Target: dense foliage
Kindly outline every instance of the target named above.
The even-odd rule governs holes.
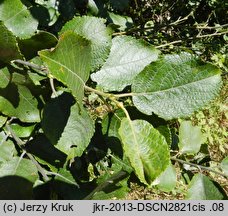
[[[219,96],[226,76],[227,64],[226,47],[227,19],[225,15],[227,2],[218,0],[152,1],[108,0],[2,0],[0,4],[0,123],[0,199],[124,199],[129,191],[130,182],[136,182],[150,188],[162,191],[175,193],[177,185],[188,189],[182,191],[185,199],[226,199],[226,192],[221,182],[216,182],[215,175],[225,179],[228,177],[228,163],[226,145],[223,146],[224,154],[217,167],[210,167],[213,161],[208,155],[207,134],[203,133],[201,126],[193,124],[192,115],[199,112]]]

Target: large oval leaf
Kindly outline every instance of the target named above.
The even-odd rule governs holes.
[[[37,29],[38,25],[38,21],[34,18],[32,16],[26,6],[22,4],[20,0],[4,0],[0,5],[0,20],[4,21],[4,23],[9,30],[16,36],[20,37],[21,38],[27,38],[34,34],[34,33]]]
[[[155,129],[154,129],[152,125],[146,121],[142,120],[136,120],[132,121],[126,118],[124,118],[121,123],[119,131],[122,140],[124,152],[129,159],[131,164],[134,169],[136,174],[140,180],[142,182],[149,185],[164,171],[169,164],[170,160],[168,146],[165,139],[163,135],[162,135]]]
[[[92,67],[91,70],[93,71],[102,65],[105,61],[110,51],[111,45],[112,32],[111,28],[105,26],[106,19],[103,19],[95,17],[84,16],[82,17],[76,17],[67,23],[65,25],[61,31],[61,33],[65,32],[66,31],[71,30],[78,34],[79,35],[87,39],[91,42],[92,55],[92,59],[91,63]]]
[[[52,51],[46,50],[38,52],[42,59],[47,65],[50,72],[55,78],[63,83],[68,86],[71,90],[73,94],[78,100],[79,104],[81,102],[84,94],[84,86],[89,77],[90,70],[91,56],[91,49],[90,42],[82,37],[72,32],[68,31],[61,35],[59,42],[56,48]]]
[[[110,54],[107,60],[101,69],[101,70],[91,75],[92,80],[97,82],[100,86],[104,88],[104,90],[111,91],[122,91],[126,86],[131,85],[134,78],[138,74],[152,61],[156,61],[158,57],[159,51],[154,48],[141,40],[137,40],[132,37],[128,36],[116,36],[112,41],[112,45]]]
[[[223,199],[223,195],[222,194],[219,190],[208,177],[202,174],[196,174],[191,181],[189,187],[186,198],[192,200],[219,200]]]
[[[135,79],[132,86],[133,98],[134,105],[142,112],[149,115],[153,112],[165,119],[170,119],[182,117],[186,117],[204,106],[217,95],[221,87],[221,78],[219,74],[220,72],[218,68],[210,64],[204,64],[198,61],[191,55],[187,53],[183,53],[179,55],[165,55],[164,58],[157,62],[153,63],[143,70]]]
[[[200,149],[201,145],[205,141],[205,137],[201,131],[201,128],[198,126],[193,126],[191,122],[192,121],[182,121],[180,125],[179,132],[179,141],[178,145],[181,153],[194,154],[198,153]]]
[[[1,31],[0,38],[0,61],[5,62],[9,62],[12,60],[17,59],[21,59],[22,57],[22,56],[19,49],[16,38],[12,33],[12,32],[9,31],[4,24],[0,21],[0,33]]]

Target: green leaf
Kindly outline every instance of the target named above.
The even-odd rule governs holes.
[[[5,82],[9,84],[5,87],[6,88],[0,89],[0,111],[4,114],[8,116],[15,117],[19,118],[22,122],[39,122],[40,120],[40,114],[38,108],[38,102],[27,87],[20,84],[25,78],[25,77],[19,74],[15,73],[14,74],[10,83],[9,82],[9,80],[5,79]]]
[[[95,17],[84,16],[82,17],[76,17],[67,23],[65,25],[61,31],[61,33],[65,32],[70,30],[85,38],[91,42],[91,52],[92,50],[91,59],[92,71],[93,71],[100,67],[104,63],[107,58],[110,51],[111,46],[112,30],[104,25],[106,21],[107,20]]]
[[[126,197],[127,193],[129,192],[128,181],[129,177],[130,177],[129,173],[131,173],[132,169],[128,171],[125,170],[125,166],[123,169],[123,161],[121,160],[112,160],[111,162],[111,166],[109,166],[105,160],[105,158],[103,161],[99,161],[96,165],[97,172],[101,175],[96,179],[97,187],[90,195],[91,196],[86,198],[90,199],[97,200],[118,199],[120,199]]]
[[[76,184],[75,180],[70,171],[69,172],[66,168],[62,168],[58,171],[58,175],[55,176],[55,180],[60,180],[58,181],[64,182],[69,184],[73,184],[73,185],[77,186],[77,182]]]
[[[0,20],[2,20],[8,29],[16,36],[22,38],[27,38],[34,34],[34,33],[37,29],[38,25],[38,21],[34,18],[32,16],[27,8],[22,4],[20,0],[3,0],[5,1],[0,4]]]
[[[221,87],[221,81],[220,70],[216,67],[210,64],[203,63],[197,60],[191,55],[187,53],[181,53],[183,54],[166,55],[160,61],[153,63],[144,69],[135,79],[132,86],[133,100],[134,105],[142,112],[149,115],[153,112],[163,118],[168,120],[173,118],[186,117],[190,115],[204,106],[217,96]]]
[[[120,109],[111,114],[107,115],[106,115],[102,121],[102,132],[105,138],[106,143],[113,153],[117,155],[121,158],[122,158],[123,154],[123,152],[120,139],[121,140],[120,136],[118,132],[121,122],[121,121],[125,116],[124,112]]]
[[[168,146],[165,139],[163,135],[162,135],[155,129],[154,129],[152,125],[146,121],[142,120],[137,120],[131,121],[125,117],[121,123],[119,131],[122,140],[124,152],[129,159],[131,164],[134,169],[136,174],[142,183],[149,185],[165,170],[169,163],[169,157],[170,159],[169,153]]]
[[[223,159],[221,163],[221,167],[223,171],[225,174],[226,175],[228,175],[228,155],[227,157]]]
[[[7,119],[8,118],[4,116],[0,116],[0,128],[6,123]]]
[[[123,155],[123,150],[121,142],[121,138],[119,134],[119,130],[121,123],[122,119],[126,116],[122,109],[117,109],[114,113],[110,113],[107,115],[105,117],[102,121],[102,132],[105,138],[106,145],[107,145],[112,152],[112,162],[117,163],[118,161],[121,165],[123,170],[127,171],[128,173],[132,172],[132,168],[130,164],[128,159],[124,153]]]
[[[92,80],[96,82],[107,91],[121,91],[127,86],[132,84],[133,80],[144,68],[146,66],[153,61],[156,61],[158,57],[159,51],[141,40],[134,39],[133,37],[127,36],[116,36],[112,41],[112,45],[110,54],[107,60],[101,69],[97,72],[91,75]]]
[[[171,148],[172,140],[172,138],[171,131],[169,127],[164,125],[162,125],[156,128],[163,136],[164,136],[169,147]]]
[[[10,124],[10,126],[17,136],[23,138],[29,137],[33,131],[35,127],[35,125],[20,125],[15,123],[11,123],[13,124]]]
[[[54,47],[57,43],[58,41],[56,37],[52,34],[48,32],[43,31],[39,31],[38,33],[34,35],[30,38],[26,39],[22,39],[18,41],[19,46],[22,54],[24,55],[26,59],[30,59],[36,56],[38,51],[43,50],[41,49],[46,49]]]
[[[11,140],[7,140],[7,136],[4,132],[0,132],[0,165],[1,163],[1,162],[5,162],[11,160],[13,157],[16,151],[16,149],[13,142]]]
[[[99,9],[94,1],[95,0],[88,0],[87,10],[87,14],[97,16],[99,12]]]
[[[11,61],[12,60],[17,59],[21,59],[22,57],[17,43],[16,38],[6,27],[0,20],[0,33],[1,31],[0,38],[0,61],[7,63]],[[1,3],[0,6],[1,8]]]
[[[178,145],[181,153],[194,154],[198,153],[202,144],[205,142],[205,137],[201,131],[201,128],[198,126],[192,126],[192,125],[191,121],[183,121],[180,123],[179,134],[179,143]]]
[[[176,185],[177,179],[176,171],[173,165],[171,164],[170,164],[163,173],[159,176],[157,180],[158,182],[158,183],[157,187],[161,190],[165,192],[169,192],[173,190],[174,189]]]
[[[49,70],[52,76],[63,83],[69,87],[73,94],[78,100],[81,104],[84,93],[84,86],[89,77],[90,69],[91,51],[91,47],[89,41],[76,34],[72,32],[66,32],[60,36],[59,43],[53,51],[46,50],[38,52],[42,59],[48,67]]]
[[[89,144],[92,137],[94,133],[94,123],[92,119],[90,117],[87,112],[82,106],[80,109],[78,105],[73,105],[71,108],[70,115],[66,125],[62,134],[56,146],[55,147],[57,148],[68,155],[68,159],[71,159],[75,157],[80,157]]]
[[[5,67],[6,68],[0,69],[0,77],[1,75],[0,84],[0,88],[6,88],[10,81],[10,77],[11,77],[9,70]]]
[[[11,160],[4,163],[0,166],[0,177],[12,175],[14,175],[22,177],[34,183],[38,178],[38,172],[36,167],[31,160],[26,159],[17,157],[16,157]]]
[[[192,200],[220,200],[224,197],[223,196],[216,186],[213,183],[208,177],[201,174],[196,174],[191,181],[187,192],[187,197],[185,198]]]
[[[117,25],[119,30],[121,31],[125,31],[128,28],[132,27],[133,23],[133,21],[131,17],[120,15],[110,12],[108,12],[109,17],[111,20],[113,24]]]
[[[93,200],[102,200],[119,199],[123,199],[127,195],[129,191],[128,182],[128,178],[125,177],[127,176],[123,176],[126,178],[121,178],[116,181],[113,181],[112,178],[113,176],[118,174],[119,173],[115,173],[111,175],[109,174],[110,177],[108,179],[108,175],[104,175],[107,179],[103,182],[106,186],[101,190],[95,193],[92,197]],[[98,187],[103,184],[101,183],[100,183]]]

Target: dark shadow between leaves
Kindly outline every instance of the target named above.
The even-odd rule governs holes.
[[[108,146],[106,144],[104,137],[102,133],[101,125],[98,123],[96,123],[95,126],[95,132],[87,149],[88,149],[88,156],[89,160],[91,163],[95,163],[102,159],[106,156],[108,148]]]
[[[32,154],[36,156],[57,168],[59,168],[63,167],[64,164],[67,156],[62,152],[54,147],[46,137],[42,134],[40,134],[31,141],[26,144],[26,150]]]
[[[4,97],[7,100],[11,103],[14,108],[17,108],[19,105],[19,101],[20,101],[18,89],[17,85],[14,83],[10,82],[6,87],[7,88],[0,88],[0,96]]]
[[[33,199],[33,183],[24,178],[17,176],[5,176],[0,178],[0,200],[28,200]]]
[[[4,68],[5,66],[6,68],[6,64],[4,62],[0,61],[0,69]]]
[[[73,0],[59,0],[58,11],[60,15],[59,16],[57,20],[54,24],[55,25],[50,26],[49,31],[56,35],[58,35],[59,32],[67,21],[71,20],[76,14],[78,12],[76,6],[76,2],[78,2],[78,0],[77,1]]]
[[[27,8],[30,12],[34,19],[35,18],[39,23],[39,29],[41,29],[47,27],[50,21],[50,17],[47,8],[41,5],[36,3],[36,2],[24,0],[21,0],[21,1]]]
[[[142,119],[147,121],[152,124],[155,128],[162,125],[166,125],[168,123],[163,119],[154,114],[150,115],[147,115],[142,113],[138,110],[137,109],[136,107],[130,106],[128,108],[127,106],[127,111],[128,111],[130,116],[132,120],[138,119]]]
[[[36,200],[47,200],[52,199],[52,182],[50,181],[38,185],[33,188],[33,199]]]
[[[34,35],[30,38],[26,39],[18,40],[18,44],[20,48],[21,52],[27,60],[29,60],[36,56],[37,56],[38,52],[39,51],[43,49],[49,49],[53,47],[57,44],[57,39],[52,35],[46,32],[41,31]]]
[[[114,115],[113,113],[109,113],[108,116],[108,123],[107,130],[105,132],[104,137],[106,144],[114,154],[118,156],[119,158],[123,158],[123,151],[121,141],[116,137],[112,136],[108,136],[111,125],[112,118]]]
[[[64,182],[63,181],[55,180],[52,185],[54,192],[58,195],[58,199],[69,200],[81,200],[89,194],[94,189],[96,185],[95,184],[91,182],[89,183],[85,183],[80,185],[80,188],[76,187],[75,185]]]
[[[212,181],[215,186],[219,191],[222,195],[223,196],[222,200],[228,200],[228,197],[225,191],[222,187],[218,182]]]
[[[72,95],[68,93],[64,92],[63,94],[57,97],[52,99],[45,105],[41,122],[42,127],[44,132],[46,136],[54,146],[58,141],[67,123],[68,119],[70,115],[71,106],[75,103],[75,101]]]

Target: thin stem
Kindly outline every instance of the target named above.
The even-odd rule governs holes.
[[[49,179],[46,173],[46,170],[42,168],[40,164],[36,161],[32,154],[28,153],[24,148],[25,144],[25,142],[24,142],[18,137],[10,126],[9,124],[10,120],[6,125],[6,127],[9,132],[20,148],[24,149],[23,150],[26,154],[31,160],[35,165],[45,181],[49,181]]]
[[[221,32],[210,34],[202,35],[198,35],[194,37],[187,38],[187,40],[191,40],[197,38],[203,38],[217,36],[223,35],[228,33],[228,31],[224,31],[226,32]],[[168,43],[157,46],[155,47],[158,48],[165,47],[170,45],[178,43],[182,43],[184,41],[182,40],[179,40],[175,41]]]
[[[58,173],[50,172],[46,172],[47,175],[52,175],[57,176],[69,182],[69,183],[73,184],[79,188],[79,185],[75,182],[72,181]]]
[[[113,98],[129,97],[134,95],[134,93],[130,93],[116,94],[112,94],[103,92],[96,89],[94,89],[90,87],[85,85],[85,87],[84,85],[85,90],[96,93],[96,94],[106,98],[110,98],[108,99],[113,100]]]
[[[53,78],[49,78],[51,89],[54,96],[57,97],[58,95],[55,89],[54,83],[54,79]]]
[[[98,95],[108,98],[112,97],[112,94],[107,93],[97,90],[85,85],[84,88],[87,92],[88,91],[96,93]]]
[[[45,169],[43,169],[43,168],[36,160],[33,156],[33,155],[27,152],[26,153],[27,155],[33,163],[35,165],[42,176],[45,182],[49,181],[49,176],[48,178],[47,173]]]
[[[211,168],[196,164],[189,162],[179,159],[178,159],[174,157],[172,157],[171,160],[176,161],[183,164],[187,164],[191,166],[197,167],[198,169],[207,170],[207,171],[215,173],[226,178],[228,178],[228,177],[227,175],[220,172],[216,171]]]
[[[135,94],[131,92],[132,93],[127,93],[117,94],[113,95],[117,98],[128,97],[134,96],[133,95]]]
[[[137,0],[134,0],[136,8],[137,10],[138,6],[139,8]]]
[[[122,102],[117,101],[115,98],[124,97],[132,95],[131,93],[122,94],[118,95],[111,94],[102,92],[102,91],[97,90],[85,85],[84,89],[85,88],[88,91],[93,92],[103,97],[105,97],[114,102],[114,104],[115,102],[117,106],[123,110],[126,115],[127,118],[130,119],[130,117]]]
[[[160,48],[172,45],[173,44],[180,43],[184,42],[182,40],[179,40],[175,41],[168,43],[157,46],[156,47],[156,48]]]
[[[21,64],[28,67],[38,70],[43,71],[43,72],[47,70],[46,69],[44,66],[40,66],[36,64],[35,64],[25,61],[18,59],[17,59],[10,62],[15,63]]]
[[[228,31],[224,31],[226,32],[220,32],[216,33],[218,32],[211,34],[201,35],[197,35],[196,37],[187,38],[189,39],[200,38],[210,37],[223,35],[228,33]]]
[[[129,174],[129,173],[123,170],[120,171],[112,176],[103,183],[97,186],[90,194],[86,196],[83,200],[90,200],[95,194],[96,193],[103,190],[111,184],[114,184],[126,178]]]
[[[141,32],[141,31],[143,32],[147,30],[154,29],[154,26],[148,27],[144,27],[143,29],[140,25],[139,27],[134,27],[130,29],[127,31],[125,31],[113,33],[113,36],[119,35],[123,35],[135,32]],[[168,26],[172,26],[177,25],[182,22],[188,19],[190,15],[191,17],[193,13],[192,11],[190,14],[189,14],[185,17],[180,19],[180,18],[177,20],[169,24],[168,25]],[[159,25],[159,28],[166,27],[167,27],[167,24],[163,25]]]
[[[175,21],[169,24],[169,26],[177,25],[181,22],[185,21],[186,20],[191,16],[193,15],[193,12],[190,12],[188,15],[183,18],[179,19],[181,18],[179,18]]]
[[[221,28],[228,27],[228,24],[223,24],[225,25],[213,26],[199,26],[201,25],[195,27],[198,29],[216,29]]]

